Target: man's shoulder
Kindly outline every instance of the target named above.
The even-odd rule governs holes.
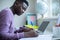
[[[7,8],[3,9],[0,13],[0,14],[11,15],[12,13],[11,9],[10,8]]]
[[[7,9],[3,9],[0,13],[0,18],[7,18],[8,20],[8,18],[12,20],[13,18],[13,14],[9,8],[5,8]]]
[[[10,8],[6,8],[2,10],[0,11],[2,12],[6,12],[10,11]]]

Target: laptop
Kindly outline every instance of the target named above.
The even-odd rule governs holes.
[[[39,35],[40,34],[43,34],[49,23],[49,21],[43,21],[37,31]]]

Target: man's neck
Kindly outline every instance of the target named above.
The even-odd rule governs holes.
[[[10,7],[10,8],[13,13],[14,16],[15,14],[15,12],[13,7]]]

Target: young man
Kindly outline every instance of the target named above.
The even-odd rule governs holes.
[[[34,30],[27,28],[23,27],[19,29],[21,29],[24,31],[18,30],[17,32],[14,30],[13,21],[14,17],[12,17],[16,14],[19,15],[23,14],[26,9],[28,6],[28,2],[25,0],[16,0],[13,5],[9,8],[7,8],[1,11],[0,14],[0,40],[14,40],[22,38],[32,37],[36,37],[38,35]],[[16,33],[14,33],[15,31]],[[18,33],[18,31],[19,31],[19,32]],[[20,31],[21,31],[21,32],[20,33]]]

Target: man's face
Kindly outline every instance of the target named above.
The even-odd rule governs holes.
[[[28,6],[24,3],[22,1],[21,3],[17,2],[16,1],[15,5],[14,9],[15,7],[15,13],[18,15],[20,15],[24,13],[24,10],[25,12]]]

